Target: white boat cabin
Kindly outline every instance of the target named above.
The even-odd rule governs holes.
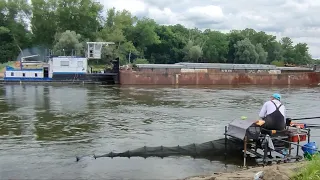
[[[49,61],[49,75],[51,78],[53,74],[83,74],[87,73],[88,69],[88,63],[87,58],[83,57],[63,56],[59,56],[57,57],[52,57]]]
[[[33,80],[31,81],[38,80],[36,81],[43,80],[51,80],[55,74],[65,75],[72,74],[86,74],[88,70],[87,58],[82,57],[62,56],[57,56],[59,57],[54,57],[50,58],[48,64],[44,64],[42,68],[34,69],[23,69],[25,68],[16,69],[12,67],[8,66],[6,68],[5,75],[5,79],[8,80],[18,81],[25,80]]]
[[[5,75],[4,79],[9,80],[50,80],[50,78],[48,76],[48,71],[47,73],[43,70],[45,69],[14,69],[13,67],[7,66],[6,68]]]

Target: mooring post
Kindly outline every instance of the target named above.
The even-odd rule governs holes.
[[[244,139],[244,163],[243,161],[244,165],[242,166],[246,167],[246,161],[247,147],[247,136],[245,136]]]

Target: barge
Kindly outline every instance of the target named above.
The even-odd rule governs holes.
[[[203,63],[178,63],[174,64],[138,64],[134,67],[120,70],[120,84],[123,85],[320,85],[320,69],[318,66],[308,67],[277,67],[273,65],[257,64],[237,64]]]
[[[113,67],[111,70],[104,70],[103,72],[95,73],[92,72],[92,69],[88,68],[88,60],[97,59],[101,59],[101,50],[104,45],[115,44],[111,42],[87,42],[88,50],[85,57],[73,56],[57,56],[51,55],[47,57],[47,60],[39,61],[27,61],[26,58],[31,58],[39,55],[35,55],[24,57],[22,57],[19,63],[19,68],[15,68],[11,66],[8,66],[5,68],[4,77],[1,81],[4,83],[25,82],[39,82],[43,83],[46,82],[50,83],[55,82],[64,83],[91,83],[114,84],[119,84],[119,59],[112,61]],[[38,68],[28,68],[28,66],[36,67]]]

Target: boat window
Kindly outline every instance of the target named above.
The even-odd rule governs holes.
[[[69,61],[60,61],[60,66],[69,66]]]
[[[11,72],[11,76],[14,76],[14,72]]]
[[[25,77],[25,73],[23,73],[23,77]]]
[[[35,77],[38,77],[37,74],[38,73],[35,73]]]
[[[83,61],[78,61],[77,63],[77,67],[83,67]]]

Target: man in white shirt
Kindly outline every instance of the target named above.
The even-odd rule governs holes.
[[[285,120],[285,107],[280,101],[281,97],[280,94],[274,93],[276,94],[273,94],[270,101],[265,102],[259,114],[259,117],[263,119],[265,121],[265,125],[264,123],[263,127],[269,130],[284,130],[285,128],[286,123]]]

